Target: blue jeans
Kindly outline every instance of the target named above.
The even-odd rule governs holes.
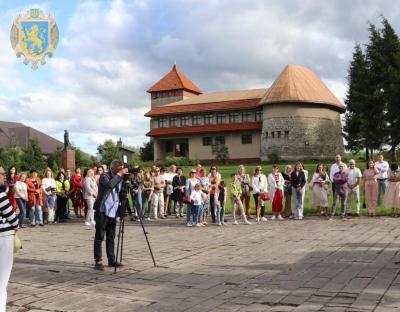
[[[23,225],[26,212],[26,201],[20,198],[16,198],[16,201],[20,211],[18,217],[19,221],[19,225]]]
[[[378,179],[378,200],[377,198],[378,206],[382,205],[381,204],[381,199],[383,196],[386,190],[388,182],[387,179],[382,180]]]
[[[193,209],[192,211],[193,205],[190,203],[187,204],[186,218],[186,222],[189,223],[190,221],[191,216]]]
[[[46,197],[46,207],[49,209],[54,209],[56,201],[56,195],[49,195],[47,196]]]
[[[203,205],[199,205],[198,207],[199,207],[197,215],[197,223],[200,223],[201,221],[201,220],[203,213],[203,207],[204,209]]]
[[[139,215],[142,217],[144,212],[143,211],[142,204],[143,206],[142,197],[142,191],[139,190],[136,194],[132,192],[131,195],[133,206],[137,215]]]
[[[200,205],[192,205],[193,221],[194,224],[198,224],[199,222],[198,223],[199,213]]]
[[[292,187],[292,197],[294,201],[295,205],[294,214],[295,219],[302,218],[303,218],[303,202],[305,194],[305,190],[304,187],[302,188],[300,193],[297,193],[297,191],[295,187]]]
[[[31,225],[39,224],[43,224],[43,218],[42,207],[38,204],[36,202],[35,206],[31,207],[30,210],[30,221]]]

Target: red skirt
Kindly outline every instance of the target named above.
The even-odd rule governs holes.
[[[282,210],[283,206],[283,194],[282,190],[278,189],[277,189],[274,195],[274,197],[272,203],[272,212],[276,214],[280,214]]]

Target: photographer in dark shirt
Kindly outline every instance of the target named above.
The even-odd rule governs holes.
[[[108,266],[113,267],[115,266],[116,262],[114,251],[114,245],[116,225],[116,220],[119,203],[119,193],[121,186],[122,176],[128,172],[128,168],[124,168],[123,162],[119,160],[114,160],[111,164],[111,169],[109,172],[101,174],[99,181],[99,188],[98,195],[94,204],[96,226],[96,230],[94,242],[94,249],[95,269],[101,270],[103,269],[102,258],[102,242],[106,235],[106,252],[108,260]],[[121,266],[118,262],[116,266]]]

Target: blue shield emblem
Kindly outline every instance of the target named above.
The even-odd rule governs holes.
[[[21,24],[22,28],[20,34],[20,41],[23,49],[27,53],[31,55],[37,55],[42,53],[46,51],[47,49],[49,37],[49,23],[46,21],[22,21]]]

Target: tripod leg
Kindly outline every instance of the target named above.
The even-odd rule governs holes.
[[[119,225],[119,229],[117,243],[117,248],[115,262],[114,273],[116,273],[117,269],[117,261],[119,253],[120,243],[121,234],[122,226],[122,220],[121,220]]]
[[[154,266],[155,268],[156,266],[156,262],[150,245],[147,235],[147,233],[144,226],[141,216],[139,214],[139,218],[141,225],[146,241],[151,255]]]
[[[124,227],[125,219],[123,218],[120,222],[122,223],[121,234],[121,240],[120,257],[120,263],[122,263],[123,246],[124,236]],[[118,256],[117,258],[116,256],[116,264],[117,262]]]

